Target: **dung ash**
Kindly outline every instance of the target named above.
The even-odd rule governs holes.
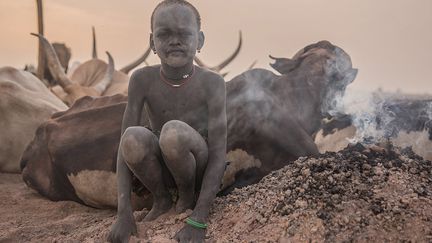
[[[262,240],[294,242],[308,240],[329,242],[340,241],[385,241],[402,240],[432,242],[432,163],[417,156],[410,148],[402,149],[388,145],[373,145],[366,147],[358,143],[337,152],[328,152],[316,158],[302,157],[289,165],[264,177],[258,184],[235,190],[232,194],[218,199],[213,211],[216,218],[220,212],[235,208],[242,217],[233,220],[230,233],[223,239],[230,240],[234,239],[243,241],[254,240],[243,231],[253,228],[258,241]],[[236,234],[236,226],[241,223],[248,225],[240,228]],[[220,219],[214,219],[216,225],[220,223]]]

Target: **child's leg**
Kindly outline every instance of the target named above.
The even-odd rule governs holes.
[[[201,183],[207,162],[208,156],[208,150],[206,142],[200,134],[189,125],[181,121],[174,120],[166,123],[162,129],[159,144],[166,164],[174,179],[178,189],[179,197],[176,206],[176,212],[180,213],[188,209],[192,209],[195,204],[195,188],[202,186],[196,183]]]
[[[122,157],[127,165],[134,174],[152,194],[153,198],[153,205],[151,210],[144,219],[147,221],[153,220],[170,209],[172,205],[172,200],[162,177],[161,155],[157,138],[149,129],[142,127],[129,127],[123,134],[120,144],[120,149]]]

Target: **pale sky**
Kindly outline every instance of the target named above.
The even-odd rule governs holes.
[[[203,30],[206,36],[206,43],[199,56],[209,65],[216,65],[233,52],[237,44],[239,29],[243,32],[243,47],[237,59],[224,70],[230,71],[227,80],[247,69],[254,60],[258,60],[257,67],[270,69],[268,54],[280,57],[291,57],[300,49],[309,44],[322,40],[328,40],[343,49],[351,56],[354,67],[359,68],[359,73],[352,86],[353,89],[372,90],[380,87],[388,91],[399,90],[410,93],[432,93],[432,0],[265,0],[200,0],[191,0],[201,13]],[[72,61],[85,61],[91,58],[91,25],[95,26],[98,40],[98,51],[100,58],[105,59],[105,50],[110,51],[116,62],[116,67],[120,68],[141,55],[147,49],[150,30],[150,16],[153,9],[159,1],[149,0],[44,0],[45,35],[50,41],[65,42],[72,50]],[[37,32],[36,0],[0,0],[0,28],[2,33],[0,43],[0,66],[11,66],[22,68],[27,63],[36,64],[37,54],[37,40],[29,32]],[[151,64],[158,64],[158,59],[153,55],[147,60]]]

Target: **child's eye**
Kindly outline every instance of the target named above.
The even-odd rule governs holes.
[[[165,32],[160,32],[162,33],[158,33],[157,36],[157,37],[162,38],[167,36],[169,34]]]
[[[188,32],[183,32],[181,35],[184,37],[188,37],[192,35],[192,33]]]

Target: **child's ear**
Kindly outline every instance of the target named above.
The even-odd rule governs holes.
[[[153,39],[153,33],[150,33],[149,38],[150,47],[155,54],[156,52],[156,51]]]
[[[199,34],[198,38],[199,36],[198,48],[197,48],[198,50],[202,49],[203,45],[204,45],[205,37],[203,32],[201,31],[200,30]]]

